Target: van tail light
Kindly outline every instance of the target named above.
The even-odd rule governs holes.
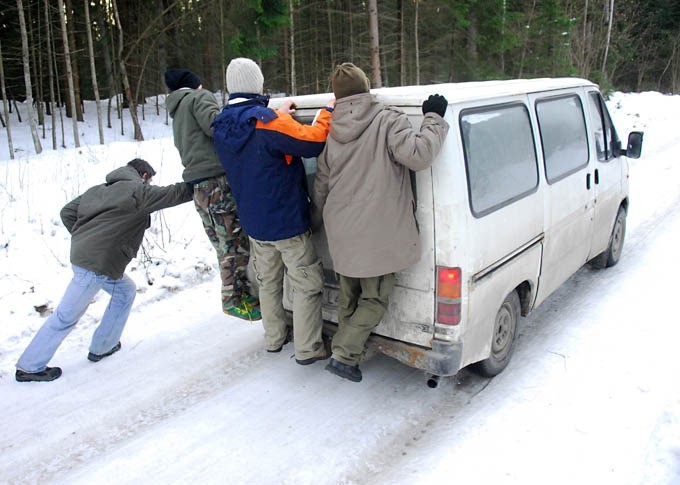
[[[436,321],[443,324],[456,325],[460,323],[461,315],[461,269],[457,267],[455,268],[437,267],[437,291],[436,296],[437,308]]]

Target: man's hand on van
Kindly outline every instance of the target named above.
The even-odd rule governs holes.
[[[428,96],[430,97],[427,100],[423,102],[422,108],[423,114],[428,114],[426,113],[433,112],[438,114],[442,117],[444,117],[448,104],[448,102],[445,97],[438,94]]]
[[[295,104],[292,100],[288,99],[286,99],[278,109],[279,112],[282,113],[293,115],[295,112],[296,105]]]

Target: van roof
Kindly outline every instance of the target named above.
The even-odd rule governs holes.
[[[475,82],[451,83],[372,89],[371,93],[376,94],[379,99],[389,105],[406,106],[420,106],[429,95],[437,93],[445,96],[450,103],[492,98],[513,95],[562,89],[571,87],[592,86],[598,86],[588,80],[577,78],[539,78],[533,79],[499,80]],[[276,107],[285,99],[294,98],[298,108],[316,108],[324,106],[333,95],[332,93],[319,94],[279,98],[272,98],[271,106]]]

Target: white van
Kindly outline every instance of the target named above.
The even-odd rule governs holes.
[[[585,79],[563,78],[465,83],[380,89],[371,91],[384,103],[404,110],[415,127],[422,121],[421,104],[428,95],[438,93],[446,97],[449,104],[445,117],[451,127],[442,149],[431,168],[412,174],[422,252],[419,263],[397,275],[397,283],[387,313],[367,343],[369,350],[380,352],[434,376],[427,383],[434,387],[439,376],[451,376],[467,365],[484,376],[495,376],[509,363],[520,315],[526,316],[586,262],[603,269],[619,262],[625,233],[629,169],[626,157],[637,158],[641,152],[642,132],[631,133],[623,149],[597,86]],[[323,231],[313,237],[325,270],[324,307],[325,332],[332,334],[336,328],[338,286]],[[295,97],[298,119],[309,123],[332,94]],[[311,191],[316,163],[305,159]],[[291,293],[286,289],[283,305],[292,310]]]

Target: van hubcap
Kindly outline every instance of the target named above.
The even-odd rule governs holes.
[[[493,338],[492,353],[498,358],[502,359],[504,355],[508,352],[515,328],[515,320],[513,312],[509,304],[506,303],[502,306],[497,315],[496,322],[494,340]]]
[[[616,223],[612,237],[611,251],[614,260],[618,260],[620,253],[622,249],[623,237],[623,222],[621,217],[617,217]]]

